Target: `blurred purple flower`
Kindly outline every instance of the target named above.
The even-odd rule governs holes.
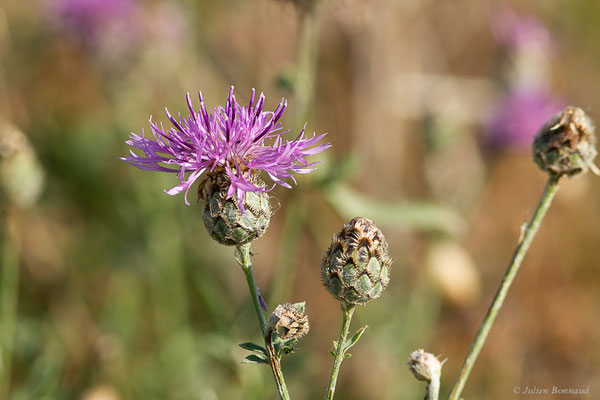
[[[130,20],[133,16],[136,6],[135,0],[51,0],[50,7],[50,12],[58,25],[62,28],[69,31],[74,31],[81,35],[86,39],[95,39],[100,34],[116,25],[122,25]]]
[[[166,109],[166,114],[174,127],[168,130],[150,121],[154,139],[132,133],[127,144],[143,152],[143,157],[130,150],[130,156],[121,159],[140,169],[176,173],[181,183],[166,192],[172,196],[185,191],[185,202],[188,206],[187,194],[190,188],[199,177],[206,172],[222,171],[227,174],[231,183],[227,195],[228,199],[235,195],[241,205],[246,192],[265,192],[270,190],[277,184],[288,188],[292,187],[284,179],[289,178],[295,183],[292,173],[308,173],[314,170],[312,166],[317,163],[308,163],[305,157],[319,153],[330,147],[330,143],[316,145],[326,134],[309,138],[304,135],[304,128],[293,141],[284,141],[281,136],[290,131],[283,131],[279,121],[287,106],[287,102],[284,98],[274,112],[263,111],[265,98],[262,92],[257,100],[253,88],[248,107],[241,106],[236,102],[232,86],[224,108],[218,105],[212,113],[207,112],[201,91],[199,92],[200,110],[195,112],[188,92],[187,99],[190,115],[183,119],[180,113],[176,120]],[[255,185],[251,179],[251,174],[264,170],[275,184],[270,188]],[[177,168],[167,168],[172,165]]]
[[[497,41],[508,49],[513,51],[520,50],[535,50],[543,52],[550,50],[551,46],[551,36],[547,28],[538,20],[532,17],[524,17],[519,15],[512,10],[507,8],[494,13],[491,20],[491,30],[493,35]]]
[[[490,145],[499,148],[530,148],[533,138],[538,129],[552,116],[566,106],[561,100],[551,97],[545,89],[524,87],[513,90],[501,101],[494,114],[487,126],[487,138]]]

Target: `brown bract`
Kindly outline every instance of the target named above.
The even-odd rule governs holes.
[[[291,304],[287,303],[282,305],[278,305],[272,314],[269,320],[269,327],[271,331],[275,333],[283,340],[298,339],[308,333],[310,327],[307,315]]]
[[[362,304],[378,297],[387,286],[389,282],[389,272],[392,261],[388,253],[388,246],[382,233],[371,220],[361,217],[353,219],[344,225],[340,233],[334,235],[330,246],[322,262],[322,277],[323,283],[327,290],[337,299],[348,304]]]

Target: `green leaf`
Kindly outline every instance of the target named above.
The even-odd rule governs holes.
[[[344,353],[344,358],[350,358],[352,355],[353,354],[347,353],[345,355]]]
[[[335,352],[331,350],[329,350],[329,352],[334,358],[335,356]]]
[[[245,342],[238,345],[243,349],[255,352],[264,354],[266,356],[268,355],[267,350],[263,347],[257,344],[250,342]]]
[[[265,357],[256,354],[252,354],[243,359],[240,363],[247,364],[269,364]]]
[[[344,348],[344,352],[345,352],[356,344],[361,337],[368,328],[368,327],[369,326],[365,325],[356,332],[351,338],[346,341]]]
[[[430,232],[444,232],[456,238],[466,232],[467,223],[455,210],[447,206],[429,200],[394,202],[383,202],[369,197],[352,189],[348,186],[343,184],[333,184],[324,188],[324,193],[328,202],[344,217],[351,218],[357,215],[363,215],[375,220],[384,220],[389,225],[402,227],[406,229]]]
[[[333,346],[335,351],[337,352],[338,347],[338,343],[335,341],[333,341]]]

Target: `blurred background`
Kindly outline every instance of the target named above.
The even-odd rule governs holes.
[[[271,111],[286,96],[289,106],[283,120],[293,138],[305,122],[309,131],[326,132],[333,147],[314,159],[324,161],[317,172],[300,177],[298,187],[272,191],[280,205],[266,234],[255,243],[255,276],[271,311],[279,303],[306,300],[312,330],[300,343],[297,352],[282,362],[293,399],[316,399],[324,394],[332,359],[328,352],[339,333],[341,314],[338,303],[320,286],[320,260],[332,237],[347,219],[359,215],[372,218],[388,238],[393,264],[390,287],[376,300],[357,310],[352,328],[371,327],[342,367],[336,399],[423,398],[424,385],[413,378],[405,364],[410,351],[420,347],[447,359],[442,376],[442,396],[448,393],[518,240],[520,225],[531,217],[547,178],[531,161],[529,145],[538,126],[567,104],[578,105],[599,122],[600,86],[600,3],[584,0],[557,1],[325,0],[3,0],[0,8],[0,162],[3,190],[3,253],[0,325],[3,379],[0,397],[17,400],[36,399],[124,400],[129,399],[274,399],[275,391],[269,368],[239,364],[246,355],[237,343],[261,340],[242,274],[233,257],[233,251],[210,240],[201,221],[201,206],[186,207],[182,196],[170,197],[162,191],[175,185],[175,175],[140,171],[118,160],[129,151],[124,142],[131,132],[149,131],[148,118],[168,123],[163,110],[186,113],[185,93],[202,90],[209,107],[224,104],[230,85],[235,85],[237,100],[246,104],[252,87],[264,92]],[[465,399],[514,399],[513,386],[590,388],[588,399],[600,397],[600,254],[600,180],[591,175],[563,182],[465,389]]]

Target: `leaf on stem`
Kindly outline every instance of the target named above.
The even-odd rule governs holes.
[[[257,354],[252,354],[243,359],[240,363],[247,364],[269,364],[269,363],[265,357]]]
[[[265,355],[266,356],[268,355],[267,350],[263,347],[257,344],[250,342],[247,342],[239,344],[240,347],[246,350],[252,351],[257,353],[261,353]]]
[[[344,352],[345,352],[355,345],[362,336],[368,328],[367,324],[361,328],[349,339],[345,342],[344,347]]]
[[[292,339],[284,340],[274,333],[273,332],[271,338],[276,357],[280,358],[284,355],[293,353],[295,349],[293,345],[297,340],[293,338]]]

